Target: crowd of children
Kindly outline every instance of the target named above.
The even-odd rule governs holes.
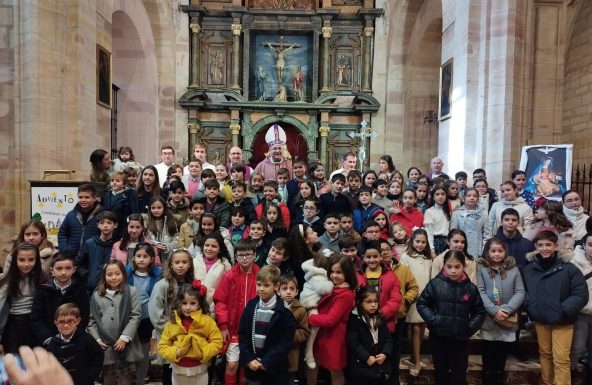
[[[316,385],[320,367],[327,370],[332,384],[356,383],[399,385],[399,365],[407,366],[411,375],[418,377],[423,367],[421,348],[427,327],[437,384],[466,384],[469,338],[478,331],[482,340],[483,384],[503,384],[506,357],[515,352],[522,310],[536,326],[543,383],[569,384],[570,372],[589,362],[592,316],[592,229],[576,191],[564,191],[562,203],[535,199],[524,188],[524,173],[516,170],[500,187],[502,200],[488,184],[484,169],[473,172],[474,187],[467,186],[468,173],[458,172],[453,181],[444,174],[427,176],[414,166],[405,175],[396,169],[390,156],[381,157],[377,171],[336,170],[328,180],[322,163],[294,160],[291,169],[278,167],[274,179],[265,180],[263,174],[241,163],[211,165],[204,160],[204,145],[198,144],[186,170],[176,163],[162,170],[162,165],[141,167],[134,160],[131,148],[123,147],[114,168],[107,153],[96,150],[92,155],[94,183],[78,186],[78,202],[60,226],[57,246],[48,241],[43,223],[35,219],[23,225],[0,278],[0,349],[15,353],[19,345],[42,346],[54,353],[78,384],[92,384],[100,373],[104,384],[144,384],[153,357],[161,362],[163,384],[208,384],[212,362],[224,361],[224,384],[294,384],[297,380]],[[411,358],[400,361],[403,330],[410,329]],[[167,145],[161,151],[175,154]]]

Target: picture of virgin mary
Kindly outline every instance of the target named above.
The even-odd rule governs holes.
[[[541,159],[540,163],[528,178],[527,184],[526,188],[534,192],[537,196],[548,197],[556,193],[561,194],[565,191],[560,182],[562,178],[559,174],[554,171],[553,158],[546,156]]]

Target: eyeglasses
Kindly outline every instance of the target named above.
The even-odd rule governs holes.
[[[308,211],[316,210],[317,208],[314,206],[303,206],[303,210]]]
[[[66,325],[70,326],[76,323],[77,320],[75,319],[71,319],[69,320],[58,320],[57,323],[58,324],[61,326],[65,326]]]
[[[250,253],[248,254],[237,254],[236,257],[237,260],[243,259],[248,259],[254,256],[254,254]]]

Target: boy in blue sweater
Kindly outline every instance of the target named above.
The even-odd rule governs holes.
[[[359,187],[359,191],[358,198],[359,203],[357,208],[353,212],[354,229],[361,235],[366,229],[367,223],[374,213],[379,210],[382,211],[381,207],[373,203],[372,202],[372,189],[366,186]]]
[[[239,331],[240,365],[246,368],[245,376],[251,382],[261,385],[287,385],[290,380],[288,355],[292,346],[296,325],[294,317],[281,299],[276,293],[279,289],[280,270],[276,266],[266,265],[256,274],[258,296],[248,302],[241,317]]]
[[[96,287],[100,278],[103,266],[110,258],[113,245],[115,242],[114,231],[117,227],[117,217],[111,211],[102,211],[97,217],[97,224],[100,234],[93,237],[85,242],[79,253],[76,261],[76,265],[81,282],[84,284],[88,291],[92,293]]]
[[[58,234],[58,247],[60,251],[66,251],[74,255],[77,255],[84,242],[99,233],[97,226],[96,217],[102,208],[98,201],[97,192],[96,188],[93,184],[87,183],[78,186],[78,204],[66,216],[59,229]]]

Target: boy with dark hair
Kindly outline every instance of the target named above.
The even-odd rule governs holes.
[[[352,236],[355,240],[359,242],[361,238],[360,234],[353,229],[353,215],[348,213],[349,214],[342,214],[340,217],[340,229],[341,237],[348,236]]]
[[[340,220],[339,215],[334,213],[330,213],[325,216],[324,223],[325,231],[319,238],[319,242],[322,248],[327,248],[337,253],[339,252],[339,246],[338,244],[341,237],[340,230]]]
[[[253,242],[255,249],[255,257],[254,262],[260,267],[264,266],[269,251],[268,246],[263,240],[264,235],[265,231],[263,223],[260,220],[256,219],[251,221],[249,225],[249,240]]]
[[[273,200],[278,200],[279,206],[281,211],[284,225],[287,231],[289,230],[290,218],[290,213],[288,208],[285,203],[279,202],[278,195],[278,183],[274,180],[268,180],[264,182],[263,187],[264,200],[255,207],[255,211],[257,219],[261,219],[262,213]]]
[[[59,306],[55,312],[53,323],[58,332],[48,342],[46,349],[55,355],[57,359],[69,373],[75,385],[93,385],[102,369],[104,356],[103,350],[91,335],[86,332],[84,327],[81,324],[80,309],[74,303],[66,303]]]
[[[354,265],[358,269],[362,262],[358,255],[358,246],[359,242],[356,239],[349,235],[345,235],[347,236],[342,237],[338,242],[339,251],[342,255],[350,257],[351,260]]]
[[[286,204],[288,203],[288,194],[287,183],[290,178],[290,171],[286,168],[280,168],[277,173],[278,193],[278,197],[280,201]]]
[[[319,198],[320,202],[319,206],[320,210],[320,217],[323,218],[327,213],[331,212],[339,214],[344,214],[352,212],[348,198],[342,194],[343,188],[345,184],[345,177],[340,173],[333,175],[331,182],[331,191],[323,194]]]
[[[278,268],[282,274],[292,273],[292,269],[288,262],[289,256],[288,246],[288,242],[286,238],[281,237],[276,239],[271,243],[268,255],[265,261],[265,265],[270,265],[274,266]]]
[[[372,191],[368,186],[363,186],[359,188],[358,199],[359,205],[353,212],[354,229],[359,233],[363,233],[366,229],[367,222],[368,222],[375,212],[379,210],[382,211],[381,207],[372,203]]]
[[[53,256],[50,269],[51,276],[48,281],[40,286],[35,295],[31,309],[31,323],[33,331],[40,345],[47,346],[51,339],[58,331],[53,321],[57,309],[62,305],[66,303],[71,303],[76,304],[79,310],[80,322],[81,329],[85,329],[88,323],[89,317],[89,296],[84,286],[79,282],[72,279],[76,271],[75,261],[75,257],[65,252]]]
[[[290,311],[276,293],[279,287],[280,270],[274,266],[265,266],[257,274],[257,297],[248,302],[241,317],[239,332],[240,360],[241,366],[246,368],[245,376],[251,382],[263,385],[287,384],[290,378],[288,356],[293,344],[293,340],[296,327],[296,322]]]
[[[233,206],[231,209],[231,225],[228,229],[232,244],[236,246],[237,242],[242,239],[248,238],[249,234],[249,228],[246,224],[246,218],[245,213],[243,208],[239,206]]]
[[[358,207],[358,197],[359,189],[361,185],[362,175],[358,170],[352,170],[348,172],[347,181],[348,187],[343,189],[342,194],[349,200],[350,204],[350,208],[352,211]]]
[[[112,234],[117,227],[117,218],[112,212],[106,211],[102,211],[97,217],[97,224],[100,234],[86,241],[80,250],[76,260],[76,266],[81,282],[91,294],[94,290],[99,282],[103,267],[110,258],[113,245],[116,241]]]
[[[83,243],[99,233],[96,217],[103,207],[98,203],[97,190],[93,184],[83,184],[78,187],[78,202],[74,208],[67,214],[58,231],[58,247],[60,251],[67,251],[73,255],[77,255]]]
[[[380,241],[376,240],[365,242],[365,250],[363,256],[363,263],[357,271],[357,275],[358,287],[367,286],[372,286],[376,288],[378,292],[379,304],[380,311],[386,321],[388,329],[391,334],[395,332],[396,320],[396,316],[400,308],[402,299],[399,280],[390,267],[383,264],[382,262]]]
[[[566,385],[571,383],[570,362],[570,352],[573,334],[573,326],[579,312],[587,304],[589,297],[587,284],[580,270],[574,265],[563,260],[559,254],[558,238],[556,234],[550,231],[541,231],[533,239],[537,252],[531,263],[523,269],[524,282],[527,294],[526,307],[530,319],[534,320],[539,348],[541,369],[541,378],[543,383],[550,384]]]
[[[306,161],[302,159],[298,159],[293,162],[293,178],[287,182],[286,186],[288,191],[288,201],[287,206],[292,207],[293,202],[295,198],[298,194],[300,189],[300,183],[306,179],[306,175],[307,165]]]
[[[235,250],[235,256],[236,264],[227,272],[223,275],[214,293],[214,299],[216,319],[224,340],[227,361],[224,381],[225,385],[236,385],[240,351],[238,343],[238,339],[240,320],[247,301],[256,296],[256,275],[259,271],[259,266],[254,264],[256,248],[255,243],[247,239],[238,241]],[[241,383],[245,383],[244,378],[244,370],[240,370]]]
[[[211,213],[215,216],[220,227],[228,228],[230,225],[230,212],[228,203],[225,198],[219,195],[220,189],[218,180],[214,179],[209,179],[204,182],[204,188],[206,199],[204,208],[206,213]]]
[[[531,241],[523,237],[521,233],[518,231],[519,219],[519,215],[518,211],[512,208],[506,208],[501,215],[501,225],[497,230],[495,237],[505,243],[507,251],[507,255],[512,255],[515,259],[517,264],[521,271],[529,262],[526,257],[527,253],[534,251],[535,249]]]
[[[242,182],[235,182],[232,187],[232,194],[233,202],[231,206],[236,207],[240,207],[244,209],[247,224],[256,219],[255,209],[251,200],[251,199],[246,198],[246,193],[247,189],[246,185]]]
[[[185,248],[189,246],[192,242],[194,236],[197,232],[200,219],[205,210],[205,205],[203,200],[196,198],[192,198],[189,205],[190,210],[189,215],[185,223],[180,226],[179,233],[177,240],[178,247]]]
[[[386,181],[382,179],[377,179],[372,183],[372,188],[374,193],[374,197],[372,199],[372,203],[377,205],[381,207],[386,211],[393,208],[393,201],[387,198],[388,190]]]
[[[169,183],[169,194],[167,202],[167,206],[173,217],[178,227],[185,223],[189,215],[189,206],[190,202],[186,195],[184,183],[179,180],[174,180]]]
[[[310,335],[310,328],[308,324],[308,316],[305,309],[296,298],[298,294],[298,279],[291,274],[280,276],[278,293],[285,305],[292,313],[296,322],[296,330],[294,334],[293,344],[289,354],[289,358],[290,368],[289,366],[290,379],[289,384],[295,384],[298,377],[300,354],[302,348]]]
[[[460,171],[455,174],[455,181],[457,182],[458,190],[458,196],[464,203],[464,197],[467,187],[467,182],[468,176],[466,172],[464,171]]]

